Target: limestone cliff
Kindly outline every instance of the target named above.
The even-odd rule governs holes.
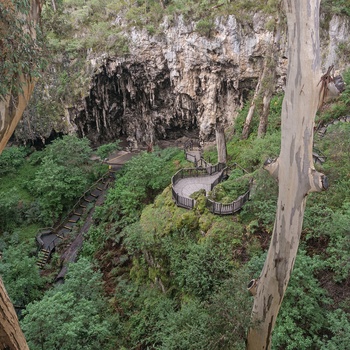
[[[125,29],[128,36],[130,53],[123,56],[101,54],[89,50],[86,61],[86,71],[93,72],[89,91],[81,101],[73,104],[63,103],[66,113],[59,118],[66,122],[69,128],[57,132],[74,130],[81,136],[86,136],[96,145],[123,137],[127,138],[133,147],[156,142],[156,140],[179,137],[190,133],[198,135],[203,140],[214,139],[217,126],[227,127],[233,124],[238,111],[249,94],[254,89],[261,74],[267,50],[271,45],[275,45],[276,34],[266,29],[267,17],[257,13],[249,19],[239,20],[232,16],[218,17],[213,28],[207,36],[201,35],[197,32],[195,22],[185,21],[181,16],[171,21],[165,19],[156,35],[149,34],[147,30]],[[341,54],[339,47],[348,43],[349,22],[346,18],[335,16],[323,26],[322,41],[322,57],[324,71],[331,64],[335,64],[337,69],[344,70],[346,59]],[[282,29],[278,42],[277,91],[284,88],[287,62],[286,45],[286,36]],[[114,22],[117,31],[123,30],[123,19],[117,18]],[[52,130],[52,124],[44,136],[49,136]]]
[[[217,19],[213,30],[208,37],[201,36],[196,32],[194,23],[185,23],[181,16],[174,25],[164,21],[162,30],[164,34],[160,36],[151,36],[145,31],[131,31],[131,51],[127,58],[122,59],[109,57],[99,65],[99,73],[94,76],[90,92],[81,105],[70,109],[70,120],[76,124],[78,133],[82,136],[86,136],[97,143],[117,138],[123,134],[134,144],[155,142],[154,140],[183,135],[187,131],[198,130],[201,139],[206,140],[214,137],[217,124],[228,126],[232,124],[243,101],[256,84],[261,70],[266,49],[273,39],[273,34],[266,30],[261,16],[256,15],[249,24],[241,24],[232,16]],[[284,51],[282,47],[278,73],[281,78],[284,74]]]

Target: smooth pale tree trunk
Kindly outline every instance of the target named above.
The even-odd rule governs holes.
[[[321,76],[320,71],[319,32],[319,10],[320,0],[284,0],[288,26],[289,64],[287,78],[287,83],[282,110],[282,135],[280,156],[275,160],[264,164],[266,168],[279,182],[279,191],[275,224],[267,257],[258,282],[252,313],[252,325],[248,331],[247,344],[247,350],[253,350],[270,349],[272,332],[293,268],[297,253],[307,196],[310,192],[321,191],[327,188],[327,181],[325,177],[314,169],[312,154],[314,119],[317,110],[321,91],[318,85]]]
[[[28,103],[34,88],[34,80],[30,77],[19,74],[12,78],[20,81],[22,92],[14,94],[10,92],[7,96],[0,97],[0,154],[10,138]],[[14,308],[9,298],[2,280],[0,277],[0,350],[29,350],[23,333],[20,328],[19,322]],[[34,39],[36,36],[35,28],[39,21],[41,10],[41,5],[39,0],[30,0],[30,10],[26,15],[26,20],[32,25],[29,29],[29,33]],[[0,0],[4,6],[13,6],[12,2]],[[2,35],[7,35],[12,33],[6,33],[6,29],[2,28],[3,30]],[[26,28],[24,32],[28,32]]]
[[[258,138],[264,137],[266,133],[268,124],[268,118],[270,111],[270,104],[274,91],[276,83],[277,74],[276,73],[276,68],[278,64],[278,54],[280,47],[280,30],[281,32],[280,23],[280,14],[279,14],[276,25],[274,38],[274,42],[270,46],[267,53],[267,57],[265,61],[264,70],[263,76],[264,76],[262,84],[263,88],[262,97],[262,106],[259,120],[258,133]]]
[[[263,106],[259,121],[258,132],[257,136],[258,138],[262,138],[266,134],[268,122],[268,117],[270,110],[270,104],[272,96],[273,95],[271,90],[269,89],[264,92],[263,101]]]
[[[260,91],[261,81],[263,78],[263,73],[259,78],[258,82],[256,86],[253,98],[251,102],[249,110],[243,127],[241,139],[247,139],[249,135],[250,127],[252,119],[253,118],[256,106],[257,98],[259,94]]]
[[[225,137],[224,128],[222,125],[218,125],[216,129],[216,140],[218,156],[218,162],[221,163],[226,163],[227,161],[227,153],[226,142]]]

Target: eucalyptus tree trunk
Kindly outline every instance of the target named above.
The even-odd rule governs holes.
[[[17,72],[15,75],[11,76],[12,82],[22,88],[11,90],[4,96],[0,96],[0,154],[6,145],[22,115],[29,101],[31,95],[33,91],[35,82],[30,76]],[[0,277],[0,349],[13,350],[29,350],[23,333],[20,328],[19,322],[14,308],[4,286],[2,279]],[[30,9],[28,13],[24,14],[18,14],[19,17],[24,16],[28,26],[23,28],[23,34],[30,34],[34,40],[36,37],[36,26],[40,20],[41,6],[40,0],[30,0]],[[0,32],[0,48],[2,48],[2,39],[7,36],[11,35],[11,27],[2,25]],[[17,11],[13,2],[1,0],[2,6],[10,11]],[[6,57],[6,52],[1,53]]]
[[[262,73],[260,77],[256,86],[255,90],[249,109],[248,113],[246,117],[242,132],[242,134],[241,138],[243,139],[247,139],[249,135],[251,122],[253,118],[256,106],[257,99],[259,95],[261,87],[261,80],[263,79],[264,73]]]
[[[227,152],[225,136],[224,130],[224,126],[222,125],[218,125],[216,128],[216,140],[218,156],[218,162],[221,163],[226,163],[227,161]]]
[[[276,22],[274,38],[274,42],[269,47],[265,61],[264,70],[264,79],[261,85],[263,86],[262,101],[262,106],[260,114],[258,130],[257,136],[260,138],[265,136],[267,130],[268,122],[268,118],[270,111],[270,104],[274,91],[276,83],[277,76],[276,69],[278,62],[278,55],[280,48],[280,43],[281,21],[280,17],[281,15],[279,12]]]
[[[276,320],[293,268],[299,244],[307,195],[311,192],[321,191],[327,188],[327,181],[324,175],[317,172],[313,165],[312,151],[314,119],[319,103],[321,88],[318,84],[320,80],[319,23],[319,10],[320,0],[284,0],[288,28],[289,62],[286,90],[282,108],[282,135],[280,156],[276,159],[265,163],[265,167],[279,182],[279,191],[275,224],[267,257],[257,285],[252,314],[252,325],[248,331],[247,350],[271,349],[271,336]]]

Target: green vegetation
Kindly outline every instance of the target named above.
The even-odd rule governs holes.
[[[69,210],[89,185],[108,169],[94,164],[89,160],[92,153],[88,139],[81,139],[71,136],[65,136],[61,139],[57,139],[43,151],[31,153],[28,149],[13,147],[5,149],[0,156],[1,171],[0,178],[0,233],[15,233],[25,240],[31,238],[38,227],[45,225],[52,225],[65,211]]]
[[[99,146],[96,153],[102,160],[109,156],[113,151],[116,151],[120,149],[119,143],[121,142],[118,139],[117,141]]]
[[[89,161],[92,151],[87,140],[69,136],[57,140],[40,152],[32,152],[25,148],[8,148],[0,157],[0,248],[2,255],[0,270],[11,298],[18,307],[25,308],[20,318],[31,349],[184,349],[243,349],[252,303],[245,287],[251,278],[256,278],[260,272],[274,223],[277,195],[277,183],[261,168],[264,161],[279,154],[280,140],[280,118],[283,95],[275,95],[271,102],[268,131],[264,138],[256,139],[258,117],[254,116],[250,137],[246,141],[239,138],[249,104],[245,105],[236,122],[234,135],[227,141],[228,165],[231,170],[236,162],[249,172],[249,176],[237,169],[231,171],[229,180],[215,188],[211,195],[216,200],[230,202],[246,191],[253,176],[254,182],[250,201],[234,216],[218,217],[209,212],[204,205],[205,193],[196,193],[197,206],[190,211],[177,207],[172,200],[170,181],[172,175],[181,167],[187,165],[182,151],[175,149],[143,153],[129,161],[117,175],[114,187],[110,188],[104,205],[95,209],[92,226],[86,234],[79,261],[71,265],[64,284],[53,288],[51,280],[40,277],[37,267],[33,239],[38,227],[52,224],[64,215],[89,185],[106,169]],[[326,193],[309,195],[302,234],[302,245],[274,334],[274,349],[343,349],[350,341],[350,300],[344,290],[349,284],[350,163],[350,125],[340,123],[329,128],[323,139],[317,139],[316,145],[327,157],[326,163],[317,166],[328,176],[330,187]],[[32,114],[51,116],[46,126],[40,119],[32,121],[48,128],[62,116],[61,100],[67,104],[85,94],[92,71],[85,66],[86,52],[93,56],[104,51],[112,57],[128,54],[127,32],[133,27],[145,28],[149,35],[160,35],[162,30],[160,24],[166,14],[173,23],[182,15],[185,21],[194,21],[197,34],[209,36],[213,35],[215,15],[238,14],[241,21],[253,17],[247,14],[261,10],[271,15],[279,5],[279,1],[160,1],[65,0],[56,2],[57,12],[46,2],[43,10],[48,52],[52,53],[51,61],[55,63],[55,76],[46,75],[47,96],[35,95],[35,110]],[[318,116],[318,121],[324,123],[349,112],[349,90],[348,86],[340,100],[328,105]],[[331,13],[348,13],[348,1],[325,1],[322,6]],[[119,147],[116,143],[101,146],[96,152],[102,159]],[[205,157],[215,164],[216,154],[214,150],[206,152]],[[121,12],[126,22],[117,24],[115,19]],[[349,87],[350,75],[347,71],[344,79]],[[339,47],[346,53],[347,46]]]
[[[30,9],[30,1],[15,0],[10,2],[1,1],[0,6],[0,74],[1,78],[0,83],[0,97],[4,97],[10,92],[13,94],[22,90],[19,77],[23,75],[34,78],[37,78],[45,65],[45,61],[41,55],[41,49],[43,45],[41,32],[39,27],[35,28],[37,35],[35,40],[29,33],[31,32],[31,24],[25,17],[28,13]]]
[[[96,208],[91,228],[86,235],[79,262],[70,266],[65,284],[46,290],[50,281],[39,277],[32,245],[25,247],[17,242],[27,241],[30,235],[22,231],[27,224],[50,219],[58,212],[63,213],[74,199],[65,195],[69,188],[79,196],[90,181],[100,174],[101,168],[95,169],[89,159],[91,151],[86,140],[67,136],[54,142],[43,151],[30,154],[26,149],[9,149],[4,154],[0,190],[6,193],[0,202],[3,209],[0,216],[2,231],[0,246],[3,256],[1,270],[11,297],[17,306],[26,307],[21,317],[23,328],[32,349],[54,348],[57,343],[61,349],[95,349],[99,343],[106,349],[156,348],[160,349],[243,349],[253,301],[245,289],[250,279],[257,277],[263,264],[274,222],[277,196],[277,183],[261,167],[266,158],[278,156],[280,140],[279,119],[282,96],[275,96],[271,103],[271,122],[266,137],[257,140],[254,127],[248,140],[241,140],[238,128],[227,144],[230,175],[228,180],[215,188],[211,195],[217,200],[230,201],[247,188],[252,176],[254,180],[250,201],[234,216],[215,216],[206,209],[203,190],[196,193],[196,207],[190,211],[177,207],[172,200],[170,178],[179,168],[188,166],[182,151],[177,149],[156,150],[152,153],[142,153],[130,160],[118,174],[114,187],[110,189],[103,206]],[[350,191],[349,180],[350,124],[339,123],[329,127],[323,139],[316,138],[316,146],[326,155],[326,162],[318,166],[328,177],[331,186],[327,192],[309,195],[302,234],[302,243],[290,284],[275,328],[273,349],[339,349],[348,341],[350,300],[344,291],[350,278],[349,249]],[[117,145],[113,144],[100,148],[104,156]],[[208,151],[205,156],[215,160],[214,151]],[[345,92],[340,101],[348,108]],[[235,163],[250,171],[247,176]]]
[[[28,305],[23,319],[21,323],[27,339],[29,347],[34,350],[49,349],[72,350],[114,349],[111,345],[114,339],[115,330],[113,328],[113,323],[109,321],[110,315],[107,301],[103,294],[101,276],[98,272],[94,272],[88,261],[80,259],[76,264],[69,266],[69,270],[65,284],[57,287],[46,293],[40,301],[36,301]]]
[[[0,273],[3,278],[7,291],[11,296],[12,301],[16,307],[23,307],[32,302],[41,298],[43,294],[45,280],[40,277],[38,268],[36,265],[35,247],[22,244],[14,241],[14,237],[12,237],[12,241],[8,249],[4,249],[0,269]],[[3,245],[2,250],[7,244],[2,240]]]

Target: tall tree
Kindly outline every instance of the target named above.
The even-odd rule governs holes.
[[[37,27],[40,17],[41,5],[39,0],[31,0],[28,2],[18,1],[0,0],[0,73],[1,77],[0,86],[0,154],[11,136],[27,105],[34,88],[35,78],[35,68],[31,65],[36,61],[34,57],[36,53],[40,52],[37,41]],[[0,279],[0,349],[21,350],[27,350],[28,348],[23,334],[19,326],[17,315],[5,289],[1,277]]]
[[[268,254],[258,282],[252,313],[252,325],[248,331],[247,350],[271,349],[271,336],[276,320],[293,268],[299,244],[307,196],[310,192],[321,191],[327,188],[327,181],[324,175],[317,172],[314,168],[312,154],[314,118],[319,105],[322,86],[319,82],[320,78],[319,11],[320,0],[284,0],[288,28],[289,62],[286,90],[282,110],[282,134],[280,155],[277,159],[266,163],[265,168],[279,181],[279,191],[276,218]]]

